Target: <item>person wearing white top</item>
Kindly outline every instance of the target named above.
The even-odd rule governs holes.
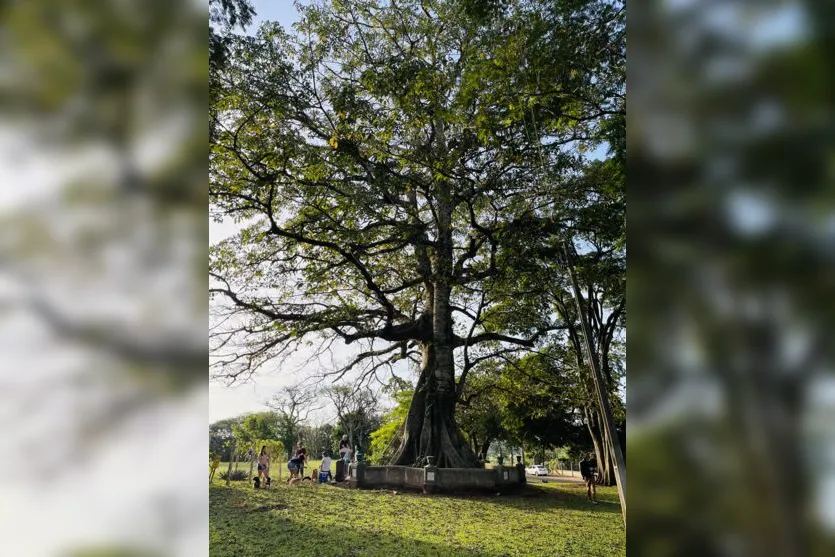
[[[349,442],[347,434],[343,434],[340,444],[339,451],[342,458],[346,463],[346,464],[350,462],[351,458],[352,449]]]
[[[322,475],[326,475],[326,481],[331,479],[331,457],[326,454],[328,453],[324,452],[322,454],[322,460],[319,471],[320,472],[319,481],[322,482]]]

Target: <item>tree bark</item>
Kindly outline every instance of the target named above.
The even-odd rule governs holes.
[[[426,280],[426,316],[432,325],[432,339],[421,343],[422,357],[421,373],[404,427],[403,441],[392,459],[392,464],[422,466],[427,456],[434,456],[434,464],[439,467],[478,467],[479,463],[476,455],[462,434],[455,420],[455,406],[457,399],[454,360],[454,337],[451,301],[454,270],[454,250],[452,217],[454,206],[451,184],[443,177],[434,182],[436,239],[431,257],[423,245],[415,245],[419,266]],[[437,114],[434,121],[434,148],[439,155],[439,160],[444,160],[447,150],[443,119]],[[410,194],[410,203],[417,204],[413,190]]]
[[[476,434],[468,431],[466,431],[469,446],[474,453],[478,454],[478,449],[479,445],[478,438]]]
[[[449,468],[478,468],[478,458],[460,431],[454,419],[455,401],[454,381],[448,381],[446,389],[439,388],[438,376],[444,373],[453,374],[452,362],[446,372],[438,369],[439,365],[434,346],[428,343],[422,347],[423,362],[421,374],[407,416],[401,443],[390,463],[396,465],[419,466],[426,464],[425,457],[433,456],[435,466]]]
[[[479,450],[479,454],[481,454],[485,459],[487,455],[487,452],[492,441],[492,440],[488,438],[489,439],[485,439],[481,446]]]

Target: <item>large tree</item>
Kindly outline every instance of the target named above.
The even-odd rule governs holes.
[[[416,387],[393,463],[415,465],[431,454],[442,468],[478,466],[476,457],[454,421],[454,410],[470,369],[494,355],[532,347],[563,324],[549,309],[548,295],[519,252],[553,234],[570,234],[573,207],[561,201],[568,194],[576,198],[580,169],[588,162],[579,152],[606,139],[606,122],[622,114],[622,9],[611,1],[519,1],[487,2],[344,0],[307,5],[292,34],[275,24],[264,25],[256,37],[229,42],[229,62],[212,85],[214,130],[211,158],[210,192],[215,218],[233,217],[243,226],[239,235],[212,248],[211,288],[221,319],[213,334],[217,375],[244,378],[308,341],[328,347],[337,340],[355,349],[352,359],[334,371],[373,373],[383,364],[410,357],[420,366]]]

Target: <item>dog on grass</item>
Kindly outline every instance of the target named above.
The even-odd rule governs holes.
[[[253,477],[254,489],[258,489],[261,488],[261,482],[260,477],[256,476],[257,477]],[[265,479],[264,486],[265,489],[270,487],[271,483],[271,479],[268,475]]]

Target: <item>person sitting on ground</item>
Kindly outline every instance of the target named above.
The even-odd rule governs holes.
[[[580,469],[581,475],[587,486],[587,497],[592,503],[596,504],[596,485],[597,466],[594,453],[590,453],[580,462]]]

